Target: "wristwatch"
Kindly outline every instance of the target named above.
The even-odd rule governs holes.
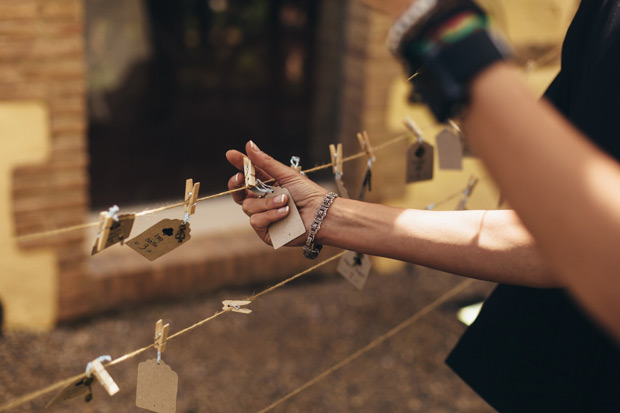
[[[488,15],[472,0],[416,0],[392,26],[388,34],[387,47],[402,61],[413,84],[413,92],[410,98],[413,102],[421,101],[427,104],[438,121],[442,122],[461,113],[469,101],[469,84],[474,77],[490,65],[508,57],[506,46],[489,32]]]

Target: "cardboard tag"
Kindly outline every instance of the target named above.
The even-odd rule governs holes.
[[[343,255],[338,264],[337,271],[340,274],[358,289],[362,290],[368,277],[371,267],[371,263],[370,259],[367,255],[350,251]]]
[[[268,229],[272,244],[274,249],[278,249],[301,235],[305,234],[306,230],[305,226],[293,199],[288,190],[282,187],[273,187],[274,191],[265,197],[270,198],[285,194],[288,198],[289,213],[287,217],[270,225]]]
[[[87,394],[86,401],[90,401],[92,398],[91,386],[94,380],[94,377],[86,377],[80,379],[73,383],[63,388],[46,406],[46,408],[59,404],[67,400],[81,396]]]
[[[414,142],[409,148],[407,154],[407,163],[406,182],[409,183],[433,179],[434,147],[424,141],[422,142]]]
[[[152,359],[139,364],[138,369],[136,396],[136,406],[145,409],[155,412],[169,412],[174,413],[176,410],[178,386],[178,376],[162,359],[158,365],[156,359]]]
[[[460,138],[449,129],[445,128],[437,135],[436,140],[439,162],[439,168],[443,169],[462,170],[463,147]]]
[[[338,195],[343,198],[350,198],[347,190],[341,178],[336,178],[335,181],[337,188]]]
[[[166,254],[180,246],[188,242],[191,238],[190,233],[191,231],[189,223],[183,224],[183,220],[173,219],[164,219],[127,242],[128,246],[146,258],[152,261]]]
[[[368,192],[372,191],[372,171],[371,167],[367,167],[362,185],[358,199],[358,200],[362,201],[366,198],[365,197],[367,190]]]
[[[108,239],[102,250],[97,251],[97,247],[99,240],[100,232],[95,240],[91,254],[91,256],[117,243],[121,242],[129,238],[135,219],[135,214],[117,214],[118,221],[112,221],[112,225],[110,226]]]

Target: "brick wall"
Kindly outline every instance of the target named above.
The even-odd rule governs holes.
[[[366,129],[373,145],[377,145],[395,136],[388,132],[386,120],[390,102],[389,93],[394,80],[402,75],[403,70],[387,49],[384,42],[392,22],[390,18],[376,12],[357,1],[350,1],[346,20],[345,47],[343,51],[343,60],[344,72],[341,90],[342,95],[340,113],[341,117],[340,132],[345,154],[357,153],[361,150],[355,134]],[[373,181],[382,183],[373,187],[372,192],[367,195],[367,200],[374,201],[401,196],[404,191],[404,178],[405,160],[402,154],[406,149],[406,142],[388,147],[375,155],[382,160],[373,169]],[[355,196],[360,187],[366,160],[358,162],[352,162],[346,166],[344,176],[345,183],[350,190],[351,196]]]
[[[13,177],[14,216],[17,235],[21,235],[84,223],[88,206],[87,189],[86,110],[85,105],[86,83],[85,76],[83,22],[83,6],[81,0],[0,0],[0,99],[4,101],[39,101],[47,106],[49,114],[51,152],[47,163],[16,168]],[[59,277],[59,319],[67,319],[87,311],[85,283],[87,279],[86,257],[82,247],[85,235],[78,231],[56,237],[24,242],[20,246],[25,249],[52,246],[57,254]]]

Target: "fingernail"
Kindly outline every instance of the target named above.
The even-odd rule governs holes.
[[[284,199],[285,195],[281,194],[283,195],[281,195],[276,198],[276,202],[277,204],[281,204],[284,203]]]
[[[279,208],[278,211],[277,209],[278,214],[284,214],[288,212],[289,208],[288,204],[286,207]]]
[[[239,174],[238,172],[235,176],[235,184],[238,184],[239,180]]]
[[[257,145],[252,141],[250,141],[250,143],[251,149],[257,152],[259,151],[259,149]]]

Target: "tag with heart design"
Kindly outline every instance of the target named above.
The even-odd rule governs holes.
[[[433,172],[434,150],[433,146],[426,142],[416,142],[410,146],[407,152],[407,158],[406,181],[408,183],[429,180],[433,179]]]
[[[189,222],[184,224],[182,220],[176,219],[164,219],[134,238],[126,242],[128,246],[146,258],[152,261],[170,252],[185,243],[191,239],[190,233],[191,231]]]

